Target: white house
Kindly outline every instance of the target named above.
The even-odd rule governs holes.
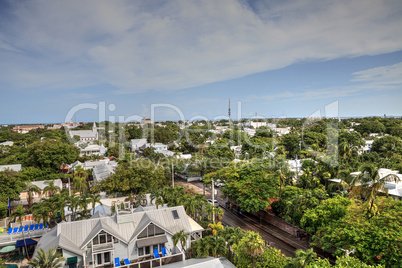
[[[17,172],[22,170],[22,165],[20,164],[14,164],[12,165],[0,165],[0,171],[4,171],[8,169],[11,170],[12,170]]]
[[[110,161],[106,162],[102,162],[101,164],[97,165],[93,168],[93,175],[94,181],[96,181],[98,182],[103,180],[107,178],[113,174],[115,169],[117,168],[117,162],[113,161]]]
[[[95,144],[89,144],[91,145],[87,145],[84,149],[83,147],[80,152],[81,152],[81,156],[85,156],[84,155],[88,156],[93,155],[97,155],[101,156],[105,154],[107,150],[107,148],[105,148],[103,144],[99,145]]]
[[[130,142],[132,151],[134,151],[138,150],[147,144],[147,139],[132,139]]]
[[[164,150],[167,150],[168,148],[168,146],[162,143],[148,143],[144,146],[146,146],[146,148],[154,148],[154,149],[156,152]]]
[[[6,141],[1,143],[0,142],[0,146],[13,146],[14,144],[14,142],[12,141]]]
[[[66,260],[63,264],[75,267],[127,267],[131,264],[140,264],[140,267],[155,267],[164,264],[182,261],[185,259],[183,250],[173,244],[172,236],[183,229],[188,238],[185,246],[190,247],[191,241],[201,238],[204,229],[186,214],[183,206],[176,207],[165,207],[161,208],[149,207],[128,208],[124,210],[119,210],[112,216],[107,216],[98,211],[90,219],[78,221],[60,223],[40,239],[35,249],[34,258],[39,249],[47,250],[56,247]]]
[[[365,144],[362,149],[363,152],[370,152],[372,147],[372,145],[374,141],[375,140],[368,140],[364,139],[362,140],[366,143]]]

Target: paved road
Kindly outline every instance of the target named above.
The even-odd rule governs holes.
[[[259,221],[251,217],[247,216],[240,217],[235,213],[225,208],[224,204],[227,200],[221,198],[222,194],[219,187],[215,187],[218,193],[217,192],[216,198],[224,211],[224,215],[222,221],[223,224],[234,227],[239,227],[247,231],[254,231],[260,233],[261,237],[270,245],[281,250],[283,254],[289,257],[295,257],[295,250],[300,248],[305,250],[308,249],[308,245],[306,241],[302,241],[294,242],[291,236],[283,231],[265,222],[261,225]],[[188,183],[182,180],[176,180],[176,183],[185,186],[193,188],[195,192],[203,194],[203,186],[202,182],[192,182]],[[211,199],[211,189],[206,186],[206,197]]]
[[[216,199],[224,211],[224,215],[222,221],[223,224],[235,227],[239,227],[247,231],[253,231],[258,232],[265,241],[267,243],[271,246],[281,250],[283,254],[289,257],[295,257],[295,251],[298,249],[308,250],[310,247],[307,241],[297,239],[297,238],[274,226],[264,221],[260,222],[259,219],[251,215],[240,216],[233,210],[226,209],[224,205],[227,200],[221,198],[222,194],[219,187],[214,187],[217,191]],[[181,185],[193,188],[196,193],[203,194],[204,192],[202,182],[192,182],[188,183],[180,179],[175,181]],[[211,188],[206,187],[205,190],[206,198],[211,198]],[[316,252],[322,258],[322,252]],[[334,262],[334,260],[330,258],[330,262]]]

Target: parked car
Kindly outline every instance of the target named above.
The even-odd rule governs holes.
[[[216,207],[220,206],[219,205],[218,201],[216,199],[214,200],[215,206]],[[212,204],[212,199],[208,199],[208,201],[207,199],[208,203],[212,205],[213,203]]]
[[[223,187],[224,185],[224,184],[219,178],[218,180],[214,182],[214,185],[217,187]]]

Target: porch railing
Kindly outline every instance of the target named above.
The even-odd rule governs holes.
[[[155,259],[146,260],[138,262],[133,263],[128,265],[123,265],[119,267],[123,268],[145,268],[160,267],[167,264],[182,261],[184,260],[184,254],[182,253],[179,253],[171,255]]]

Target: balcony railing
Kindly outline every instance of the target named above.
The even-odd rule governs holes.
[[[122,265],[119,267],[124,268],[145,268],[160,267],[167,264],[182,261],[184,260],[184,254],[182,253],[178,253],[176,254],[170,255],[163,257],[157,258],[153,258],[146,260],[134,262],[128,265]]]
[[[93,245],[93,250],[92,248],[93,253],[96,253],[101,251],[105,251],[112,250],[114,249],[114,245],[113,242],[109,242],[111,243],[105,243],[101,244]]]
[[[27,232],[15,234],[10,234],[4,233],[0,234],[0,246],[3,245],[9,244],[18,240],[22,240],[24,238],[26,239],[31,238],[35,238],[43,236],[46,232],[50,231],[50,229],[46,228],[46,229],[30,231],[31,232]]]

